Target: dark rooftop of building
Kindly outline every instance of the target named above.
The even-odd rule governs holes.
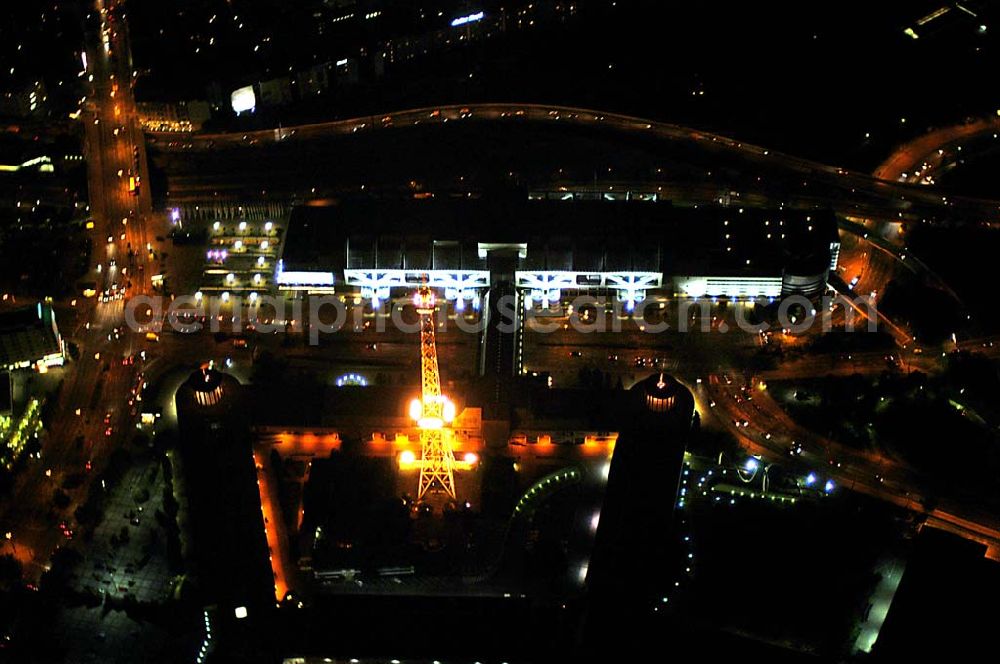
[[[0,372],[0,414],[8,414],[13,410],[11,375],[7,372]]]
[[[231,617],[235,607],[246,606],[254,616],[257,609],[273,606],[273,579],[271,575],[251,447],[248,406],[245,391],[233,377],[224,374],[200,370],[193,373],[176,393],[179,427],[179,451],[183,460],[185,490],[191,509],[191,531],[195,556],[206,595],[218,605],[224,617]],[[224,397],[207,405],[199,396],[207,394],[202,386],[207,376]]]
[[[731,275],[773,273],[790,266],[807,268],[806,273],[821,271],[830,261],[830,243],[837,240],[836,218],[828,211],[807,213],[803,211],[723,207],[679,208],[665,202],[627,201],[560,201],[486,197],[466,199],[401,200],[352,199],[325,206],[296,207],[292,212],[282,257],[285,271],[333,271],[335,275],[345,268],[412,269],[487,269],[478,249],[480,243],[526,244],[526,256],[519,261],[519,270],[624,271],[656,271],[669,275],[700,274]]]
[[[36,361],[47,355],[60,352],[61,348],[53,312],[50,306],[40,303],[35,306],[29,306],[11,310],[0,313],[0,366],[9,366],[24,362]]]
[[[995,647],[996,611],[989,609],[1000,590],[1000,565],[984,557],[985,547],[933,528],[924,528],[916,539],[914,550],[873,649],[874,661],[903,661],[907,659],[941,659],[945,656],[952,661],[970,661]]]

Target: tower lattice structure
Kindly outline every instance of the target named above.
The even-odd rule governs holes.
[[[420,316],[421,346],[421,382],[422,392],[420,425],[421,456],[418,501],[423,499],[428,492],[439,490],[456,499],[454,480],[455,459],[444,420],[444,398],[442,394],[435,338],[434,295],[430,289],[424,288],[416,294],[417,311]]]

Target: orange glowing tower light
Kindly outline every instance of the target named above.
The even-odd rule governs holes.
[[[455,418],[455,408],[451,401],[442,395],[438,360],[436,350],[434,313],[436,300],[432,290],[424,286],[414,295],[414,303],[420,316],[421,344],[421,361],[422,399],[411,402],[409,415],[419,424],[421,444],[420,476],[417,500],[422,500],[429,491],[442,491],[455,500],[454,469],[455,461],[449,435],[451,431],[445,427]]]

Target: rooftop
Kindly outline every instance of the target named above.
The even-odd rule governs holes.
[[[334,271],[365,268],[422,270],[431,269],[486,270],[480,244],[518,244],[526,248],[518,269],[587,272],[625,271],[654,271],[672,275],[690,274],[745,275],[779,272],[790,266],[822,269],[830,260],[830,243],[837,240],[836,220],[832,213],[750,208],[680,208],[664,202],[530,200],[505,198],[405,200],[352,199],[325,206],[296,207],[292,212],[283,253],[285,271]]]
[[[0,313],[0,366],[7,367],[26,362],[34,362],[50,355],[61,352],[62,347],[53,312],[50,306],[40,303],[36,306],[31,306],[10,310]]]

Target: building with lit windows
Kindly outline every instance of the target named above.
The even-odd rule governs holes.
[[[156,132],[190,132],[199,130],[204,123],[210,116],[210,111],[208,103],[203,101],[178,102],[177,103],[155,102],[140,102],[136,104],[140,122],[145,130]]]
[[[585,629],[587,646],[607,646],[607,624],[633,637],[650,628],[648,606],[675,596],[687,581],[680,481],[688,442],[697,424],[692,393],[667,374],[653,373],[628,388],[553,388],[523,377],[505,414],[489,407],[490,392],[479,379],[445,385],[459,413],[448,430],[455,456],[456,501],[439,495],[418,501],[419,429],[405,411],[418,386],[393,385],[331,384],[288,395],[288,386],[249,384],[203,369],[194,372],[176,394],[181,436],[180,450],[193,521],[194,549],[207,576],[205,592],[220,612],[214,635],[225,652],[251,649],[261,627],[285,611],[294,610],[295,620],[283,625],[284,647],[300,661],[346,646],[320,628],[337,615],[341,628],[358,635],[375,619],[387,625],[411,625],[428,612],[445,616],[475,649],[486,643],[522,662],[522,644],[508,642],[495,628],[496,620],[523,620],[525,644],[547,636],[574,639]],[[222,384],[222,400],[206,407],[202,397]],[[282,398],[303,402],[297,410],[282,408]],[[304,632],[323,635],[305,640]]]
[[[653,201],[465,199],[453,200],[364,200],[329,205],[294,208],[274,280],[281,291],[354,293],[373,301],[384,301],[422,284],[441,289],[457,308],[477,307],[498,278],[496,258],[507,255],[511,261],[501,269],[512,271],[512,286],[530,303],[546,309],[575,294],[613,295],[629,309],[647,297],[775,298],[791,294],[816,295],[824,290],[829,270],[835,269],[839,245],[835,216],[829,211],[813,212],[723,207],[683,208]]]
[[[65,360],[65,344],[59,332],[51,305],[40,302],[33,306],[24,307],[0,313],[0,368],[9,370],[33,367],[42,372],[52,366],[61,366]]]

